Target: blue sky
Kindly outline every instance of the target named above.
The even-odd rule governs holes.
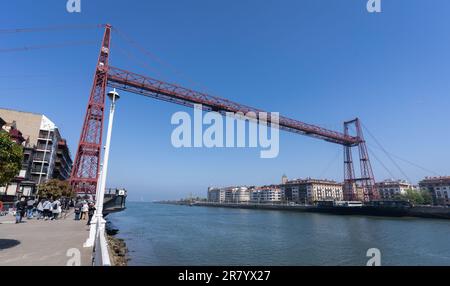
[[[383,13],[370,15],[365,8],[367,0],[217,1],[203,0],[181,1],[128,1],[82,0],[82,14],[68,14],[65,9],[66,0],[43,1],[17,0],[2,4],[1,29],[30,28],[64,25],[110,23],[132,37],[155,56],[145,55],[117,35],[113,33],[111,65],[231,99],[241,103],[270,111],[335,130],[342,130],[342,122],[358,116],[387,151],[442,175],[449,174],[450,153],[448,149],[450,138],[449,110],[450,102],[450,20],[448,13],[450,2],[445,0],[426,1],[382,0]],[[291,177],[315,177],[343,180],[342,147],[312,138],[281,132],[279,158],[269,160],[259,158],[259,149],[174,149],[169,138],[174,128],[170,123],[172,113],[191,110],[183,107],[145,98],[138,95],[121,93],[114,129],[108,185],[128,187],[132,199],[156,200],[177,198],[193,194],[204,195],[209,185],[261,184],[278,183],[283,173]],[[101,29],[0,34],[0,49],[88,41],[89,45],[21,52],[0,52],[0,106],[45,114],[58,125],[75,153],[91,84],[102,33]],[[377,146],[374,140],[366,133],[370,148],[397,179],[405,177]],[[404,162],[396,162],[413,182],[432,174]],[[392,177],[372,155],[372,162],[377,181]]]

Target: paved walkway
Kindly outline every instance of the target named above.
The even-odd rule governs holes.
[[[55,221],[30,220],[24,219],[24,223],[16,224],[13,216],[9,215],[0,217],[0,266],[66,266],[80,255],[80,262],[82,266],[90,266],[91,262],[92,248],[83,248],[83,244],[86,240],[89,234],[89,228],[86,224],[86,221],[73,221],[73,215],[67,216],[67,218]]]

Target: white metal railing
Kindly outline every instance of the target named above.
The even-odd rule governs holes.
[[[111,263],[108,248],[108,244],[105,235],[105,231],[101,229],[101,224],[97,224],[96,239],[95,238],[94,251],[94,266],[111,266]]]

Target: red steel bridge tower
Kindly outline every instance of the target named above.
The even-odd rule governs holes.
[[[109,62],[110,45],[111,35],[111,25],[106,25],[100,53],[95,71],[94,80],[86,112],[83,126],[75,159],[71,175],[70,182],[73,188],[77,193],[90,194],[95,194],[100,168],[100,163],[103,127],[104,117],[105,95],[107,83],[107,77]]]
[[[191,107],[197,104],[201,104],[205,111],[213,111],[224,115],[228,112],[236,113],[240,112],[246,114],[251,111],[257,114],[264,111],[225,99],[203,93],[110,66],[109,62],[111,33],[112,29],[111,25],[106,25],[99,57],[96,68],[93,85],[88,104],[82,131],[70,181],[75,191],[84,194],[95,194],[99,175],[105,102],[106,86],[160,100]],[[285,117],[281,116],[277,125],[279,129],[316,138],[344,146],[344,200],[360,200],[369,201],[379,199],[378,193],[375,188],[375,181],[359,119],[355,119],[344,123],[344,133],[338,132]],[[359,152],[361,176],[356,178],[352,156],[352,150],[356,146]],[[356,130],[356,136],[350,135],[350,128],[353,124]],[[266,121],[271,124],[271,117]]]
[[[379,199],[379,195],[375,187],[375,181],[371,165],[365,140],[363,136],[360,120],[357,118],[350,121],[344,122],[344,134],[348,136],[350,131],[350,126],[354,126],[356,130],[356,138],[358,138],[358,142],[356,146],[350,145],[344,145],[344,200],[353,201],[362,199],[366,201],[376,200]],[[359,154],[361,177],[356,178],[355,173],[352,156],[352,147],[356,147],[357,146]]]

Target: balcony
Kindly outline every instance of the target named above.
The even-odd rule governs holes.
[[[49,139],[53,138],[53,133],[54,132],[50,131],[41,130],[39,133],[38,139],[39,138],[43,138],[43,140],[47,140],[47,138],[51,138]]]
[[[51,137],[49,138],[43,138],[39,137],[38,140],[39,141],[45,141],[43,142],[48,141],[49,144],[52,144],[53,141]]]
[[[43,151],[41,152],[45,151],[50,152],[52,151],[52,146],[50,145],[46,146],[45,144],[38,144],[36,147],[37,151]]]
[[[48,170],[48,167],[40,168],[42,167],[35,167],[31,169],[31,173],[34,174],[45,174],[43,175],[47,174]]]
[[[50,156],[45,156],[45,157],[42,155],[38,155],[33,158],[33,162],[45,163],[48,164],[50,159]]]

